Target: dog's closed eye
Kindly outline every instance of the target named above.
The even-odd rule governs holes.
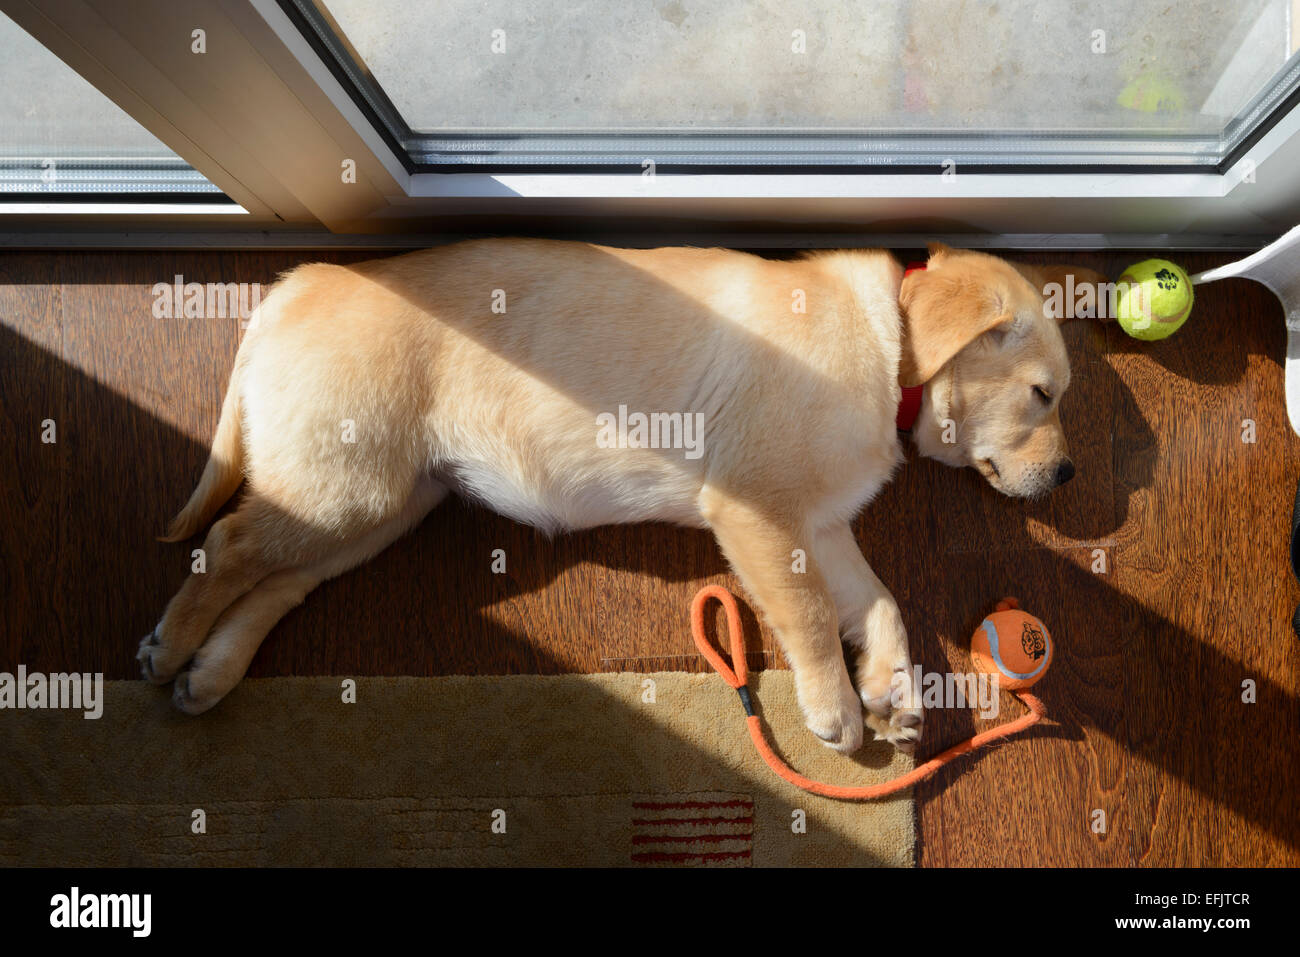
[[[1045,387],[1035,385],[1033,390],[1037,398],[1045,405],[1050,405],[1052,400],[1052,395]]]

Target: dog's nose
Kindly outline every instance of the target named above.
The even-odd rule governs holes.
[[[1056,486],[1060,486],[1071,480],[1075,474],[1075,468],[1073,464],[1069,459],[1065,459],[1058,464],[1055,475],[1055,482]]]

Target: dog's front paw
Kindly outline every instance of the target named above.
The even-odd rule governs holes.
[[[886,680],[878,671],[869,671],[863,675],[861,696],[866,707],[866,723],[874,733],[874,739],[887,741],[903,753],[913,754],[923,734],[924,718],[921,695],[913,669],[901,665],[895,667]]]
[[[886,741],[905,754],[913,755],[923,734],[924,722],[923,712],[919,709],[895,710],[886,716],[880,716],[868,711],[865,724],[874,731],[874,740]]]
[[[864,737],[862,706],[846,672],[841,675],[826,675],[807,680],[799,679],[797,683],[799,701],[808,729],[828,746],[844,754],[855,752],[861,747]]]

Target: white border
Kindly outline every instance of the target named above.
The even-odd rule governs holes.
[[[1217,174],[1170,173],[1166,174],[961,174],[958,166],[953,176],[898,174],[659,174],[651,177],[638,174],[416,174],[410,177],[409,195],[415,198],[498,198],[507,197],[571,199],[908,199],[1207,198],[1224,196],[1223,177]]]
[[[51,202],[47,203],[34,202],[6,203],[0,194],[0,215],[60,215],[95,216],[171,215],[248,215],[248,211],[237,204],[157,203],[110,202],[104,203]]]

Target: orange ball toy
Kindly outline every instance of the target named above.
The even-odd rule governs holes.
[[[1000,688],[1011,691],[1029,688],[1045,674],[1052,660],[1053,646],[1050,634],[1040,619],[1019,609],[1015,598],[1000,601],[995,612],[984,619],[972,637],[971,650],[974,666],[983,672],[997,677]]]

